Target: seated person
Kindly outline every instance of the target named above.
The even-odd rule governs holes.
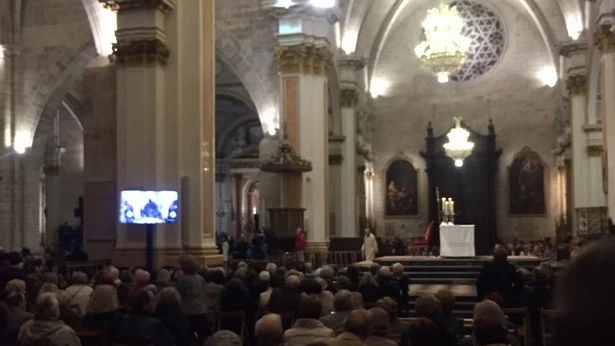
[[[8,310],[5,316],[4,326],[0,331],[0,343],[5,344],[15,344],[17,341],[17,335],[22,325],[28,321],[33,319],[34,315],[26,311],[26,301],[24,293],[18,292],[10,293],[5,300]]]
[[[50,344],[54,346],[81,346],[80,340],[74,330],[59,319],[60,315],[60,310],[58,301],[54,293],[43,293],[36,299],[34,319],[27,322],[21,327],[17,338],[21,346],[28,346],[40,344]]]
[[[163,323],[173,338],[176,345],[194,346],[198,346],[199,343],[192,330],[188,317],[182,310],[181,306],[182,298],[178,291],[173,287],[166,287],[159,293],[155,316]]]
[[[154,294],[150,291],[143,291],[132,299],[131,304],[132,310],[131,314],[125,317],[119,325],[115,338],[116,344],[135,345],[148,345],[152,344],[156,346],[173,346],[175,342],[161,321],[152,316],[156,307],[156,300]]]
[[[111,338],[114,338],[117,327],[124,316],[119,311],[119,305],[117,292],[114,286],[106,285],[97,285],[92,294],[86,310],[86,314],[82,321],[82,326],[86,328],[108,328],[110,332]]]

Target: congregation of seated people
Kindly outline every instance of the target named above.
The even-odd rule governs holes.
[[[508,252],[505,247],[498,247],[491,262],[484,264],[477,283],[477,292],[481,302],[475,305],[470,329],[455,312],[456,298],[452,291],[444,289],[420,296],[410,305],[409,280],[400,262],[388,267],[375,264],[363,273],[356,265],[341,269],[329,264],[314,270],[309,263],[299,263],[293,268],[279,267],[274,263],[240,263],[230,271],[214,268],[200,267],[192,256],[181,255],[177,268],[149,271],[138,269],[121,271],[114,267],[108,267],[96,273],[72,272],[39,259],[27,258],[16,252],[0,253],[0,283],[3,289],[0,307],[0,345],[37,346],[41,345],[60,346],[88,345],[87,335],[95,335],[97,345],[212,346],[216,345],[289,346],[316,345],[418,346],[507,345],[542,345],[541,312],[550,307],[555,287],[555,274],[545,263],[529,273],[507,261]],[[598,262],[604,265],[615,256],[615,242],[603,242],[598,246],[611,247],[595,255],[590,251],[582,254],[569,265],[571,273],[562,279],[577,289],[575,296],[560,289],[560,305],[569,313],[589,312],[594,300],[589,297],[582,301],[591,307],[583,307],[573,300],[582,295],[582,282],[570,283],[571,278],[590,281],[615,289],[610,276],[604,280],[597,269],[585,272],[587,266]],[[517,321],[506,312],[515,307],[525,307],[529,315],[531,338],[522,338]],[[554,326],[554,331],[567,336],[580,329]],[[564,315],[562,323],[586,323],[577,317]],[[605,286],[598,291],[609,296],[599,296],[608,303],[613,298]],[[613,345],[592,337],[593,345]],[[554,335],[561,345],[574,345]],[[606,319],[610,314],[598,314],[599,318]],[[569,340],[582,340],[576,335]],[[607,332],[591,328],[596,333]]]

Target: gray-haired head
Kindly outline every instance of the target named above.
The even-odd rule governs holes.
[[[81,285],[89,283],[88,282],[88,277],[86,273],[79,271],[77,271],[72,274],[72,280],[73,284]]]
[[[276,273],[277,271],[277,265],[274,263],[268,263],[264,269],[272,275]]]
[[[320,273],[320,277],[326,280],[331,280],[333,276],[333,269],[329,266],[323,266],[321,269]]]
[[[339,312],[342,311],[349,311],[352,309],[353,303],[353,295],[351,291],[347,290],[341,290],[336,293],[334,297],[334,309]]]
[[[48,292],[50,293],[43,293],[38,296],[36,300],[34,311],[36,319],[43,320],[54,319],[58,319],[60,315],[59,304],[58,300],[55,293]]]
[[[278,345],[282,342],[283,328],[282,321],[280,315],[274,314],[267,314],[257,321],[255,325],[255,337],[257,341],[260,345],[266,346],[273,345]]]
[[[212,335],[205,341],[204,346],[242,346],[243,344],[239,336],[233,332],[228,330],[222,330],[217,332]]]
[[[285,287],[289,289],[296,290],[298,290],[300,286],[300,280],[298,276],[294,275],[291,275],[287,277],[285,281]]]
[[[107,268],[107,272],[112,276],[114,280],[119,280],[120,273],[119,269],[114,266],[108,266]]]
[[[248,266],[247,263],[243,261],[242,261],[238,263],[237,268],[246,268],[247,270]]]
[[[389,277],[391,275],[391,271],[389,267],[387,266],[383,266],[379,269],[379,273],[378,274],[385,277]]]
[[[400,274],[398,273],[403,273],[404,268],[402,264],[398,262],[398,263],[393,264],[392,267],[393,273]]]
[[[259,274],[259,280],[261,283],[269,285],[270,281],[271,275],[268,271],[261,271]]]

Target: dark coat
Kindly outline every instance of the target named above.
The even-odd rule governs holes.
[[[517,301],[521,279],[520,275],[517,272],[517,268],[513,265],[507,262],[501,263],[490,262],[485,263],[480,273],[476,284],[478,296],[481,300],[487,295],[491,293],[498,293],[503,297],[508,307],[509,306],[513,306]]]
[[[296,291],[291,290],[284,288],[277,288],[273,290],[268,306],[268,311],[272,313],[284,314],[292,312],[295,313],[297,309],[298,304],[300,297],[300,293]]]
[[[162,322],[151,315],[142,313],[134,313],[124,318],[120,324],[116,333],[115,342],[119,344],[134,345],[145,345],[152,344],[156,346],[174,346],[174,342],[173,339]]]
[[[200,344],[192,331],[191,325],[187,315],[184,314],[179,306],[175,308],[169,307],[159,306],[156,312],[155,317],[159,319],[163,324],[172,337],[176,345],[197,346]]]

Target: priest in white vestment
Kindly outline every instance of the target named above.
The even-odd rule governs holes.
[[[366,261],[373,261],[378,251],[378,245],[375,237],[368,228],[366,229],[363,243],[361,250]]]

